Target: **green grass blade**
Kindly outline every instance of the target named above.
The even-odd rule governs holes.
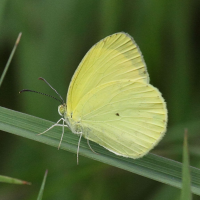
[[[31,183],[26,181],[21,180],[14,178],[6,176],[4,176],[0,175],[0,182],[6,183],[17,184],[22,184],[31,185]]]
[[[182,185],[181,200],[192,200],[191,187],[190,173],[189,160],[188,146],[187,141],[187,130],[184,137],[183,152],[183,161],[182,178]]]
[[[92,147],[99,155],[93,153],[87,145],[87,141],[83,138],[81,142],[80,149],[80,155],[82,155],[99,161],[143,176],[181,189],[182,184],[181,175],[182,164],[178,162],[155,155],[149,154],[140,159],[131,159],[118,156],[108,151],[102,147],[92,142],[90,144]],[[56,127],[48,132],[44,135],[38,136],[37,134],[42,132],[48,128],[53,124],[52,122],[22,113],[7,109],[7,108],[0,107],[0,130],[1,130],[30,139],[53,146],[57,148],[60,140],[61,135],[62,127]],[[78,139],[77,135],[73,134],[66,127],[61,147],[63,149],[71,152],[76,153],[77,149]],[[192,178],[192,182],[191,187],[193,193],[200,195],[200,170],[192,167],[190,167],[191,174]],[[79,155],[79,162],[81,166],[81,158]],[[76,162],[76,159],[73,161]]]
[[[0,88],[7,72],[13,57],[15,52],[20,40],[22,33],[19,33],[19,34],[16,41],[12,51],[9,58],[7,62],[4,70],[0,79]]]
[[[42,183],[40,190],[38,195],[37,200],[42,200],[43,193],[45,185],[48,172],[48,170],[46,170]]]

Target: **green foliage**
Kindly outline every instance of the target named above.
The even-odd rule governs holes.
[[[4,183],[19,184],[25,184],[29,185],[32,184],[26,181],[21,180],[14,178],[6,176],[0,175],[0,182]]]
[[[132,173],[81,156],[88,152],[95,158],[104,158],[107,151],[92,143],[93,148],[103,154],[98,157],[88,150],[85,141],[81,141],[80,164],[76,164],[76,145],[78,138],[66,130],[63,146],[74,151],[74,153],[53,148],[47,145],[10,134],[13,122],[20,122],[20,127],[16,126],[17,133],[45,143],[46,138],[56,148],[61,132],[59,128],[54,129],[45,136],[36,136],[36,134],[42,132],[53,123],[22,114],[23,120],[17,115],[11,116],[6,114],[13,114],[15,110],[55,122],[59,119],[56,101],[32,93],[28,94],[17,94],[21,89],[26,88],[48,93],[54,94],[46,85],[36,79],[43,76],[55,87],[62,96],[66,97],[69,82],[79,62],[92,45],[104,37],[113,33],[121,31],[127,32],[134,37],[142,52],[146,61],[152,84],[159,88],[166,100],[169,113],[169,120],[168,131],[159,145],[152,152],[181,162],[182,156],[182,135],[184,128],[188,128],[189,132],[190,154],[190,162],[193,167],[200,168],[199,155],[199,143],[200,119],[199,104],[200,100],[199,85],[199,40],[198,19],[199,1],[158,1],[154,0],[146,1],[94,1],[90,0],[82,1],[78,0],[70,1],[61,0],[53,1],[40,1],[28,0],[8,1],[2,0],[0,7],[0,47],[1,51],[0,58],[0,74],[2,74],[17,34],[22,31],[23,37],[0,90],[1,122],[1,129],[7,130],[0,133],[1,173],[31,181],[34,186],[24,189],[22,193],[12,185],[6,184],[0,188],[0,199],[7,198],[11,200],[18,199],[35,199],[40,183],[40,173],[49,168],[48,183],[45,187],[44,199],[106,199],[149,199],[153,200],[160,199],[180,199],[180,190],[153,180],[162,179],[153,171],[147,176],[141,169],[149,166],[157,172],[160,166],[160,174],[168,171],[167,177],[174,177],[170,180],[161,177],[169,183],[177,183],[176,187],[181,187],[181,165],[169,160],[168,164],[158,157],[151,154],[135,161],[129,159],[129,171],[134,170]],[[199,182],[198,169],[191,168],[191,181],[193,193],[198,190]],[[114,162],[117,157],[108,153],[110,161]],[[163,161],[163,166],[157,163]],[[194,200],[199,196],[193,195]],[[143,175],[138,177],[135,173]],[[2,110],[7,110],[3,115]],[[125,158],[122,162],[128,162]],[[4,109],[6,107],[13,110]]]
[[[48,170],[46,170],[42,183],[39,193],[37,200],[42,200],[42,198],[44,190],[45,185],[48,172]]]
[[[184,132],[186,132],[184,136],[183,153],[183,159],[182,176],[182,185],[181,200],[192,200],[191,185],[190,171],[189,158],[188,146],[187,139],[187,130]]]
[[[11,53],[7,63],[3,72],[0,78],[0,86],[1,86],[7,72],[10,65],[11,61],[13,57],[17,47],[21,37],[21,33],[20,33],[17,39],[13,49]]]

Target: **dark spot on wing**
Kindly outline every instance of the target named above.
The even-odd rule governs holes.
[[[119,116],[119,113],[116,113],[116,116]]]

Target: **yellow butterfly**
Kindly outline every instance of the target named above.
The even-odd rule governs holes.
[[[79,65],[73,76],[68,90],[67,99],[67,104],[63,103],[58,108],[58,112],[62,117],[58,122],[41,134],[49,130],[55,126],[63,126],[63,131],[59,146],[60,147],[64,132],[64,126],[69,127],[73,133],[80,136],[77,152],[77,160],[80,142],[82,136],[88,140],[95,142],[117,155],[136,159],[141,157],[148,153],[162,138],[166,130],[167,118],[167,114],[166,103],[158,90],[149,83],[149,77],[143,57],[138,47],[131,36],[125,33],[121,32],[109,36],[101,40],[90,49]],[[60,121],[64,121],[62,125],[59,124]]]

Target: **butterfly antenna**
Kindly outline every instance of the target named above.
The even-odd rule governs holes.
[[[44,78],[40,77],[37,79],[44,81],[51,89],[55,91],[58,96],[59,96],[62,101],[62,104],[64,104],[64,101],[60,94],[57,92],[57,90],[52,87]]]
[[[27,92],[32,92],[36,93],[50,97],[58,101],[62,104],[64,103],[59,99],[56,98],[56,97],[43,93],[32,90],[26,89],[24,89],[22,90],[18,93]]]

